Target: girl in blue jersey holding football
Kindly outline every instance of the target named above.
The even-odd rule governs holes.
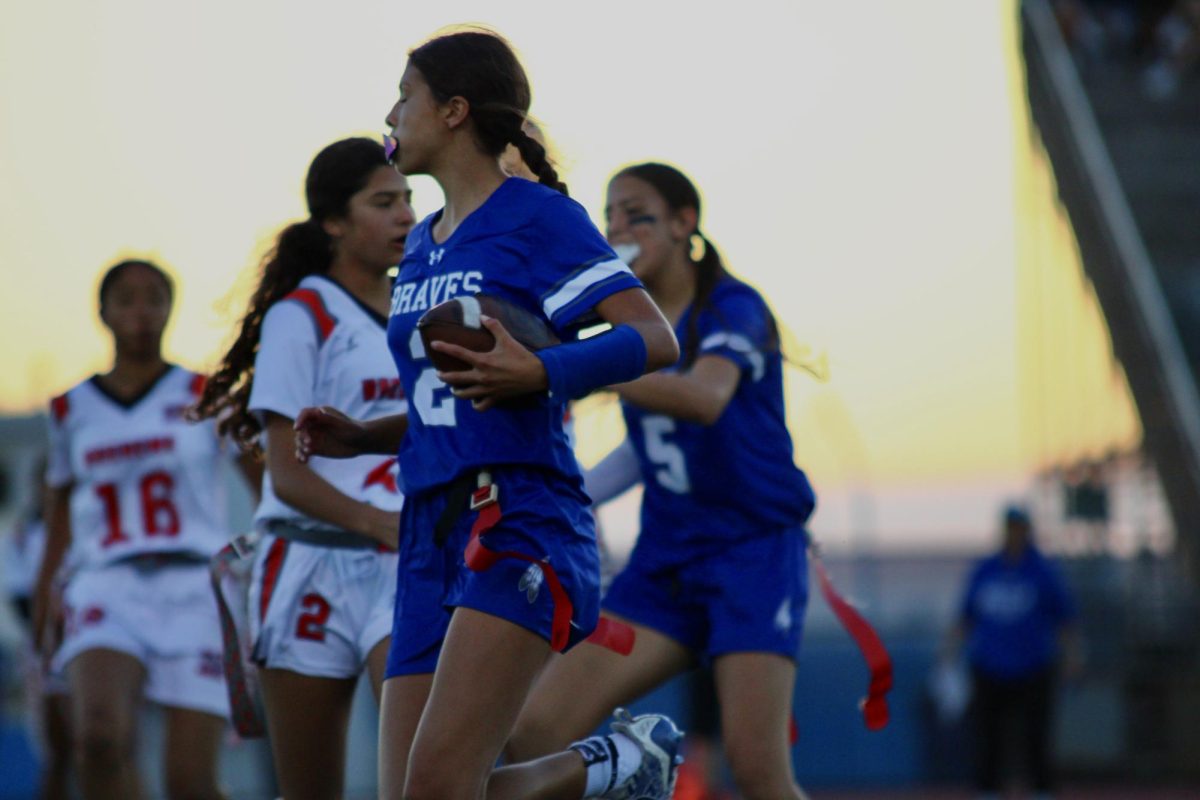
[[[413,800],[467,798],[670,797],[679,733],[665,716],[619,717],[611,733],[533,762],[493,769],[529,691],[554,650],[568,650],[596,628],[599,604],[597,547],[581,476],[562,429],[564,404],[602,386],[627,381],[676,361],[678,348],[670,327],[637,280],[566,192],[540,145],[522,129],[530,104],[529,82],[507,43],[488,31],[464,31],[435,38],[412,51],[400,84],[400,98],[389,115],[400,172],[431,175],[445,191],[446,206],[417,225],[409,237],[392,298],[388,338],[410,406],[408,414],[363,423],[326,408],[305,410],[297,420],[297,454],[336,456],[398,452],[408,497],[402,512],[395,623],[382,703],[381,796]],[[423,313],[445,301],[478,293],[499,296],[543,320],[564,343],[533,353],[516,342],[496,319],[482,319],[496,340],[492,351],[477,354],[441,341],[431,346],[470,365],[464,372],[444,373],[434,368],[416,325]],[[505,176],[498,159],[508,144],[515,146],[539,182]],[[579,327],[599,319],[612,323],[612,331],[577,341]]]
[[[615,579],[604,600],[604,611],[634,626],[637,644],[627,658],[596,648],[582,648],[557,661],[541,679],[521,717],[507,752],[514,757],[529,758],[548,752],[599,724],[604,708],[626,703],[701,660],[712,661],[725,749],[741,793],[746,799],[804,797],[793,778],[789,753],[789,717],[807,590],[804,524],[814,505],[814,494],[804,474],[793,464],[793,448],[785,423],[781,351],[776,323],[759,293],[727,273],[715,249],[700,231],[700,196],[690,180],[674,167],[650,162],[622,169],[609,183],[606,210],[610,244],[638,248],[632,267],[675,328],[683,354],[673,368],[618,387],[629,439],[588,474],[587,487],[598,504],[641,481],[644,486],[640,537],[626,568]]]

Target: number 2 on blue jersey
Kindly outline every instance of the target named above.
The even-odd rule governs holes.
[[[433,366],[422,370],[415,384],[412,402],[425,425],[456,426],[455,398],[448,391],[449,387],[439,379]],[[427,360],[427,355],[418,329],[414,328],[409,342],[412,360]],[[440,398],[435,395],[440,391],[444,392]]]

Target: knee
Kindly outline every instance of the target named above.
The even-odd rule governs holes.
[[[77,737],[74,749],[76,759],[86,770],[110,772],[119,770],[133,756],[133,747],[132,736],[107,723],[100,714],[86,720]]]
[[[727,742],[725,748],[731,771],[741,796],[748,800],[773,800],[803,796],[793,778],[790,761],[784,752],[784,757],[760,747],[740,745],[736,742]]]
[[[405,786],[403,800],[450,800],[454,798],[473,798],[482,796],[482,790],[471,790],[463,785],[461,781],[450,775],[435,775],[416,770],[410,770]]]
[[[217,800],[223,796],[217,787],[214,776],[210,770],[196,768],[189,766],[182,766],[168,765],[165,777],[165,787],[168,800]]]
[[[473,798],[483,796],[483,788],[487,776],[474,776],[467,770],[445,758],[418,758],[414,750],[414,758],[410,759],[407,771],[403,796],[404,800],[450,800],[454,798]]]

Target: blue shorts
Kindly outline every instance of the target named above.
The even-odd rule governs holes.
[[[503,558],[488,569],[477,573],[467,566],[463,556],[477,512],[464,511],[440,548],[434,543],[434,527],[447,503],[445,487],[407,498],[401,513],[399,560],[395,610],[386,677],[434,672],[454,607],[463,606],[503,618],[550,640],[555,602],[539,566],[516,558]],[[503,466],[492,470],[502,512],[501,520],[480,538],[491,551],[516,551],[550,563],[574,606],[568,648],[586,638],[595,628],[599,614],[599,560],[593,521],[586,496],[576,482],[556,472],[521,466]]]
[[[602,603],[605,610],[670,637],[707,660],[733,652],[771,652],[793,659],[798,655],[808,597],[806,537],[802,528],[736,541],[696,557],[664,565],[659,553],[647,559],[649,541],[640,541],[625,569],[614,579]]]

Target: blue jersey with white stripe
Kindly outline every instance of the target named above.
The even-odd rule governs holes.
[[[793,463],[793,445],[785,424],[782,355],[772,339],[769,310],[754,288],[727,276],[713,288],[710,305],[697,318],[698,343],[697,356],[720,356],[739,366],[741,374],[737,389],[718,421],[708,426],[646,411],[630,403],[622,403],[626,425],[640,463],[644,489],[639,550],[771,534],[803,524],[814,507],[816,497],[804,473]],[[688,308],[674,330],[680,342],[686,342],[693,308]],[[672,369],[683,370],[683,357]]]
[[[409,403],[409,427],[400,451],[400,462],[407,491],[414,494],[447,483],[466,470],[502,464],[539,465],[578,479],[578,466],[563,429],[564,403],[543,395],[482,412],[474,410],[469,401],[456,399],[436,375],[415,326],[424,311],[454,297],[483,293],[502,297],[545,319],[563,342],[575,339],[579,328],[595,319],[593,307],[607,296],[642,285],[617,257],[578,203],[547,187],[520,178],[509,178],[442,243],[434,242],[431,229],[442,213],[431,214],[411,231],[394,289],[387,338]]]

